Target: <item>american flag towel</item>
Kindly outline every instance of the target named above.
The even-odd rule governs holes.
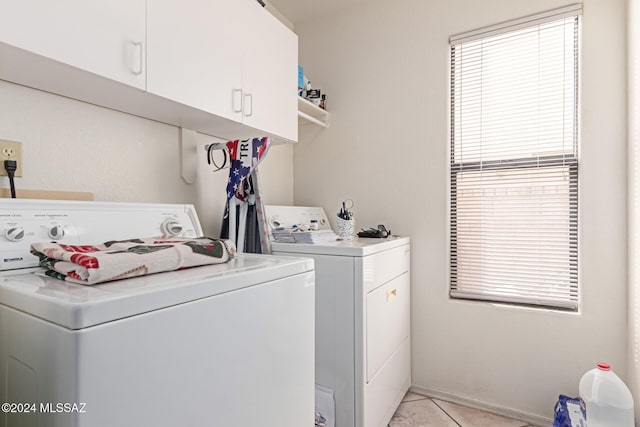
[[[202,237],[196,238],[160,238],[141,238],[118,241],[111,241],[95,245],[70,245],[58,243],[35,243],[31,245],[31,253],[38,257],[40,266],[46,269],[45,275],[74,283],[88,285],[162,272],[204,265],[224,263],[230,261],[235,254],[235,245],[227,240],[219,240]]]
[[[251,173],[265,157],[270,146],[270,140],[266,137],[240,141],[238,140],[227,142],[227,148],[230,154],[231,162],[230,172],[227,187],[227,201],[231,200],[234,195],[241,200],[245,200],[244,184],[247,178]]]

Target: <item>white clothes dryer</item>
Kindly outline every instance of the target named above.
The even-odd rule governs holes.
[[[316,275],[315,378],[317,384],[333,390],[335,398],[335,427],[386,427],[411,384],[410,357],[410,239],[406,237],[381,238],[357,238],[353,240],[316,243],[272,243],[273,254],[314,258]],[[312,221],[321,231],[331,228],[323,208],[316,207],[265,206],[267,218],[272,228],[294,227],[308,229]]]

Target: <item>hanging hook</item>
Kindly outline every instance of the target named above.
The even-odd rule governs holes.
[[[215,168],[214,172],[218,171],[225,168],[230,167],[230,163],[228,167],[226,163],[229,163],[230,156],[226,148],[221,148],[221,149],[214,144],[210,144],[207,148],[207,160],[208,164],[212,164]],[[223,161],[221,165],[217,164],[214,157],[214,151],[218,149],[222,150],[223,156]]]

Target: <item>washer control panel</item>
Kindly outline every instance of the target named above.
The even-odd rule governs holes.
[[[0,271],[38,266],[38,258],[30,253],[31,244],[45,241],[78,245],[102,243],[111,240],[152,237],[181,237],[190,238],[202,236],[202,229],[193,205],[98,202],[82,202],[15,199],[0,199]]]

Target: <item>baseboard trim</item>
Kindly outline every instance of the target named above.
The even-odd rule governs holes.
[[[412,385],[409,390],[410,392],[432,398],[434,398],[493,413],[507,417],[523,421],[536,426],[547,426],[553,424],[553,419],[501,406],[489,403],[468,397],[432,388],[416,385]]]

